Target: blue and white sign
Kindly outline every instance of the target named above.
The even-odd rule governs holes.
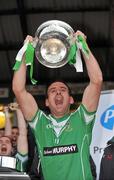
[[[92,138],[91,149],[90,149],[92,157],[96,165],[97,175],[97,180],[98,180],[99,176],[100,166],[100,164],[104,149],[107,145],[107,143],[114,135],[114,90],[109,90],[111,91],[102,91],[100,98],[99,104],[96,116],[95,124],[93,130],[93,134]]]

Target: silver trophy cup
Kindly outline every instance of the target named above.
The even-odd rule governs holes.
[[[70,38],[73,37],[74,31],[70,25],[62,21],[56,20],[52,20],[45,22],[39,26],[35,34],[35,55],[39,62],[45,66],[48,67],[52,68],[56,68],[64,66],[68,61],[67,59],[69,52],[71,44],[70,43]]]

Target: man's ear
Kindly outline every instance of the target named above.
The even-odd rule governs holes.
[[[48,99],[46,97],[45,104],[47,108],[49,105]]]
[[[70,96],[70,104],[74,104],[74,100],[72,96]]]

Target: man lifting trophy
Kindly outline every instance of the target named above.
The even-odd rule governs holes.
[[[20,108],[33,133],[35,139],[37,156],[39,158],[39,162],[37,165],[37,169],[43,179],[48,180],[93,180],[93,169],[90,162],[90,145],[92,137],[92,132],[101,91],[102,83],[102,73],[96,59],[86,43],[86,37],[83,32],[79,31],[79,30],[75,32],[69,25],[64,22],[56,20],[44,22],[38,29],[35,34],[35,37],[28,35],[25,40],[22,48],[17,55],[16,60],[18,62],[14,69],[20,66],[19,70],[15,72],[13,77],[12,88]],[[31,65],[31,73],[33,69],[32,65],[35,53],[35,55],[39,62],[48,68],[60,68],[66,64],[66,63],[73,64],[77,72],[82,71],[82,63],[80,53],[81,52],[88,75],[89,81],[82,95],[82,101],[79,106],[73,112],[69,109],[74,102],[70,88],[66,82],[64,82],[62,78],[59,80],[57,79],[50,83],[49,81],[46,89],[45,98],[45,105],[49,110],[49,114],[39,107],[40,96],[38,96],[36,101],[34,96],[26,89],[26,75],[27,69],[26,65]],[[31,82],[36,83],[33,78]]]

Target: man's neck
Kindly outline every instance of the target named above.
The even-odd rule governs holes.
[[[70,113],[69,109],[68,111],[64,113],[59,113],[61,114],[57,113],[58,114],[54,113],[51,113],[53,117],[55,117],[57,119],[61,118]]]

